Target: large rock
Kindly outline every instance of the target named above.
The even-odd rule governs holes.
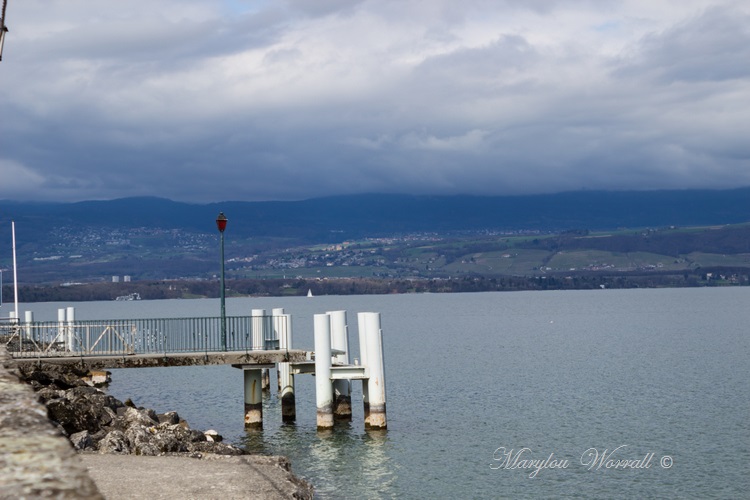
[[[115,430],[108,433],[98,442],[98,449],[99,453],[124,454],[130,454],[131,452],[130,445],[124,433],[119,430]]]
[[[131,407],[127,407],[122,417],[124,419],[126,427],[128,428],[136,424],[144,426],[153,426],[158,424],[158,418],[152,418],[151,414],[147,411],[137,409]]]
[[[159,423],[167,423],[172,425],[180,423],[180,418],[176,411],[170,411],[163,414],[158,414],[157,416]]]
[[[80,432],[72,434],[69,438],[74,448],[79,451],[85,451],[92,450],[96,449],[96,444],[89,431],[84,430]]]
[[[152,427],[150,428],[140,424],[132,424],[125,432],[125,436],[128,441],[131,454],[151,456],[159,455],[162,451],[154,438],[155,429]]]
[[[55,395],[54,390],[46,389],[41,399],[47,407],[50,419],[57,423],[70,435],[83,431],[88,431],[93,434],[104,428],[112,425],[116,416],[116,408],[123,406],[121,402],[95,388],[87,386],[78,386],[63,392],[62,397],[46,399]]]

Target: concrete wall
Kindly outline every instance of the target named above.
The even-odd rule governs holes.
[[[46,408],[38,403],[31,387],[19,380],[14,362],[5,349],[5,345],[0,345],[0,498],[30,498],[43,497],[58,498],[99,499],[103,498],[80,459],[74,451],[70,443],[48,420]]]

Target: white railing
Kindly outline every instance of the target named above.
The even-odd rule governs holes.
[[[48,322],[13,322],[0,324],[0,338],[6,344],[8,352],[17,357],[89,356],[234,351],[279,350],[279,338],[290,329],[290,315],[282,314],[274,316],[262,315],[225,317],[187,318],[68,321]]]

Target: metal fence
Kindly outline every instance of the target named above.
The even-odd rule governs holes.
[[[288,333],[290,326],[290,315],[274,316],[226,316],[224,324],[221,317],[150,319],[94,320],[67,322],[52,322],[6,323],[0,324],[0,337],[6,345],[9,353],[15,357],[35,357],[157,354],[232,351],[279,350],[279,339]]]

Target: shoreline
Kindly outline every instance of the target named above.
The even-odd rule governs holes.
[[[221,437],[213,431],[202,432],[191,428],[174,412],[159,414],[150,409],[138,408],[129,400],[122,402],[86,382],[83,378],[90,374],[49,365],[20,369],[1,344],[0,349],[0,422],[0,455],[11,459],[0,459],[1,498],[50,495],[60,498],[253,498],[313,498],[313,486],[294,475],[287,457],[248,454],[246,450],[223,442]],[[48,466],[40,467],[40,463],[49,464],[51,453],[59,464],[51,473]],[[38,449],[39,444],[51,444],[53,451]],[[31,417],[19,419],[18,408]],[[35,464],[21,469],[24,461]]]

